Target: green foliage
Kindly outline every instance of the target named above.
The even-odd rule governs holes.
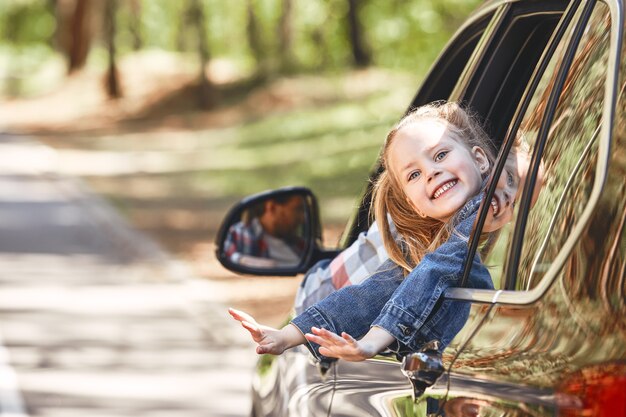
[[[56,21],[52,12],[49,2],[33,0],[8,0],[0,2],[0,80],[5,79],[4,83],[0,84],[0,92],[9,96],[28,95],[42,90],[42,82],[31,77],[27,79],[24,74],[34,74],[40,71],[47,65],[53,69],[47,73],[53,73],[56,62],[53,49],[53,37],[56,27]]]
[[[364,0],[360,18],[367,43],[371,49],[376,66],[424,71],[459,24],[476,5],[479,0]],[[346,24],[347,0],[293,0],[291,53],[295,59],[296,70],[344,69],[350,65],[350,51]],[[179,51],[195,52],[196,36],[190,29],[185,13],[188,1],[152,0],[139,2],[139,18],[134,17],[130,2],[120,2],[116,18],[118,22],[117,47],[122,54],[136,49],[138,35],[142,38],[143,47]],[[254,65],[246,31],[248,23],[248,1],[200,0],[206,15],[208,45],[212,56],[232,60],[245,68]],[[56,24],[53,1],[45,0],[8,0],[0,3],[0,43],[18,45],[52,45]],[[271,69],[278,70],[279,49],[278,28],[283,5],[283,0],[250,0],[259,25],[261,46]]]
[[[145,41],[145,46],[151,48],[157,48],[169,50],[176,50],[176,42],[177,30],[183,27],[181,20],[183,10],[184,2],[164,0],[151,0],[141,2],[141,19],[142,31]]]
[[[19,1],[15,0],[11,1],[6,0],[0,3],[0,34],[2,42],[16,46],[24,46],[42,44],[50,46],[56,25],[56,22],[48,2],[32,0],[28,1],[23,0]]]
[[[455,30],[480,1],[474,0],[419,0],[408,2],[396,0],[368,0],[364,8],[362,17],[367,29],[366,35],[374,53],[375,63],[379,66],[408,69],[413,68],[419,73],[427,69]]]

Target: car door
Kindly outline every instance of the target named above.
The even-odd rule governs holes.
[[[285,351],[282,355],[263,355],[258,362],[253,381],[253,416],[268,416],[276,417],[299,416],[324,417],[328,415],[334,387],[334,369],[323,364],[315,363],[312,356],[306,348],[302,346]]]
[[[476,104],[470,108],[479,110],[484,117],[491,116],[498,120],[511,120],[525,90],[526,83],[530,79],[545,49],[557,30],[567,7],[567,2],[524,3],[492,2],[480,9],[465,27],[470,29],[473,23],[480,21],[482,25],[479,36],[463,66],[454,61],[454,56],[460,55],[449,49],[443,53],[410,106],[415,106],[437,99],[453,98],[463,102],[465,96]],[[441,379],[417,402],[413,402],[411,387],[400,371],[400,365],[394,356],[379,356],[361,363],[339,362],[335,366],[336,378],[330,416],[364,415],[379,415],[410,416],[425,415],[441,411],[446,401],[448,386],[447,376]],[[448,364],[454,362],[454,357],[460,353],[489,314],[491,306],[472,302],[471,298],[461,300],[471,306],[472,312],[462,331],[455,338],[445,352],[444,361]],[[496,123],[490,125],[490,133],[501,140],[508,124]],[[357,217],[352,225],[352,234],[357,233],[366,221],[364,217]],[[447,64],[457,69],[458,75],[453,77],[452,72],[446,73]],[[365,196],[361,206],[362,212],[366,212],[369,202]],[[462,30],[455,40],[464,39]],[[483,88],[490,99],[480,94]],[[494,79],[499,83],[499,87],[493,87]],[[437,82],[441,82],[441,89],[434,86]]]
[[[582,2],[573,9],[573,17],[545,68],[535,74],[511,123],[507,140],[513,140],[518,130],[532,147],[534,173],[545,171],[536,203],[531,205],[532,184],[541,175],[530,175],[518,208],[516,221],[504,232],[485,263],[491,266],[492,277],[499,282],[501,290],[496,292],[461,289],[448,290],[445,297],[470,301],[474,310],[489,310],[449,366],[450,389],[444,409],[446,416],[460,416],[470,408],[473,416],[502,415],[601,415],[612,415],[610,410],[624,409],[623,395],[611,394],[619,381],[626,381],[626,332],[623,317],[625,300],[623,287],[625,248],[623,213],[625,209],[624,184],[624,98],[619,94],[624,88],[622,40],[623,27],[622,4],[609,2]]]

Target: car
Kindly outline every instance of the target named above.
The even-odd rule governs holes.
[[[624,0],[570,1],[493,0],[484,2],[466,20],[440,54],[408,108],[440,100],[459,101],[479,115],[487,131],[500,148],[494,175],[497,179],[514,140],[521,133],[532,148],[531,168],[513,221],[501,233],[485,263],[489,268],[496,290],[471,289],[463,285],[447,290],[443,297],[468,304],[470,318],[444,352],[441,361],[430,351],[411,353],[402,359],[386,352],[364,362],[316,362],[305,347],[296,347],[279,356],[261,356],[254,374],[252,416],[626,416],[626,47],[624,43]],[[304,272],[319,260],[335,256],[338,251],[321,249],[321,229],[315,195],[307,189],[295,187],[261,193],[243,200],[227,215],[217,239],[217,256],[225,267],[242,273],[262,275],[293,275]],[[299,197],[304,214],[293,236],[301,243],[298,258],[290,263],[269,265],[240,264],[223,253],[228,230],[262,202],[286,195]],[[347,247],[370,225],[371,185],[382,170],[377,165],[344,234],[341,247]],[[536,204],[531,206],[530,197],[541,163],[545,169],[545,179]],[[477,231],[470,240],[470,254],[478,247]]]

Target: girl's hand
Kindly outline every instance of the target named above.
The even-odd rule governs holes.
[[[230,315],[236,320],[240,322],[243,327],[248,330],[254,341],[258,344],[256,348],[256,353],[261,354],[269,354],[278,355],[282,353],[286,348],[281,336],[281,331],[267,326],[261,325],[250,315],[242,311],[241,311],[230,308],[228,310]]]
[[[242,311],[231,308],[228,309],[230,315],[242,325],[250,334],[253,340],[257,343],[256,352],[259,354],[269,354],[278,355],[283,353],[287,349],[305,343],[304,336],[295,325],[289,324],[280,330],[259,324],[252,316]]]
[[[312,334],[308,333],[304,336],[307,340],[320,345],[319,353],[324,356],[342,359],[349,361],[362,361],[376,355],[380,351],[370,343],[358,341],[348,334],[344,332],[340,336],[328,330],[312,327]]]

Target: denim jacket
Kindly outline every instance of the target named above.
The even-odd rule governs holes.
[[[448,240],[431,253],[426,254],[418,266],[404,278],[402,269],[389,259],[373,275],[360,284],[342,288],[309,308],[290,322],[304,333],[310,332],[313,326],[327,329],[338,334],[345,332],[358,339],[364,336],[372,326],[382,327],[397,339],[397,348],[400,352],[417,351],[428,341],[439,340],[442,351],[463,327],[469,315],[469,303],[460,301],[446,300],[440,298],[446,289],[458,285],[463,273],[463,266],[468,253],[468,242],[483,194],[468,201],[459,213],[458,222]],[[487,270],[476,253],[473,260],[468,286],[472,288],[493,289],[493,284]],[[316,358],[325,359],[318,351],[319,345],[309,342],[309,348]]]

